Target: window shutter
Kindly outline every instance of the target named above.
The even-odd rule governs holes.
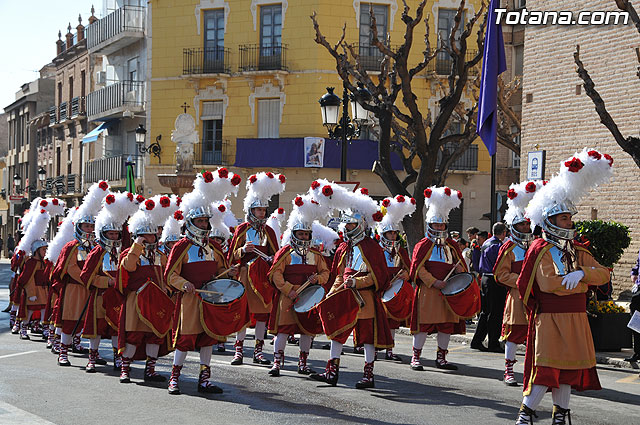
[[[223,120],[223,101],[211,101],[209,102],[203,102],[202,114],[200,120]]]
[[[258,138],[279,138],[280,110],[280,99],[258,99]]]

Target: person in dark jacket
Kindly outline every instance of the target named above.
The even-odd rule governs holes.
[[[631,314],[633,315],[635,311],[640,311],[640,252],[635,265],[632,269],[631,276],[633,282],[632,293],[632,297],[630,307]],[[633,347],[634,351],[633,355],[625,359],[625,361],[636,362],[640,359],[640,333],[633,331]]]

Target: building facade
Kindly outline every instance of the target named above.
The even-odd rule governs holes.
[[[640,110],[640,84],[636,75],[638,63],[635,51],[638,44],[638,33],[630,20],[628,25],[585,26],[571,25],[526,26],[524,56],[524,74],[522,119],[523,125],[522,142],[523,162],[528,151],[546,150],[546,179],[557,172],[559,163],[584,147],[592,147],[612,155],[615,161],[613,181],[594,190],[579,206],[578,220],[591,219],[614,220],[630,226],[632,243],[614,270],[614,297],[631,287],[627,278],[640,250],[640,216],[633,201],[640,196],[640,171],[629,155],[622,151],[606,128],[602,125],[591,100],[584,92],[583,83],[575,71],[574,53],[576,45],[580,45],[580,56],[612,116],[625,136],[637,135],[640,130],[636,115]],[[586,11],[617,11],[615,3],[604,0],[557,1],[553,3],[537,0],[528,0],[527,9],[544,11],[557,10]],[[520,177],[526,178],[527,167],[523,165]]]
[[[337,41],[346,22],[346,41],[356,45],[367,69],[373,72],[378,69],[381,57],[376,48],[370,45],[369,10],[371,6],[377,18],[379,33],[389,35],[392,44],[402,39],[405,27],[401,20],[402,2],[394,0],[375,0],[371,2],[330,0],[303,2],[264,0],[184,0],[170,3],[150,0],[148,10],[149,36],[147,57],[150,64],[150,101],[146,109],[150,117],[147,136],[149,142],[159,138],[162,150],[160,159],[146,157],[145,194],[169,191],[159,183],[156,175],[175,171],[175,145],[171,140],[174,121],[186,103],[188,113],[195,117],[200,143],[196,144],[194,170],[211,169],[219,165],[230,167],[244,178],[262,170],[275,170],[287,176],[287,191],[272,203],[288,208],[296,194],[307,190],[311,181],[317,178],[339,180],[340,157],[338,142],[326,139],[326,130],[322,125],[318,100],[326,91],[326,86],[341,87],[333,58],[314,41],[315,33],[309,16],[315,11],[324,35],[333,42]],[[446,184],[462,191],[465,198],[464,207],[454,226],[458,229],[472,225],[487,229],[490,223],[482,215],[490,210],[489,183],[490,159],[485,147],[475,144],[453,167]],[[361,140],[351,141],[348,154],[348,180],[358,182],[374,196],[382,197],[390,195],[381,180],[370,171],[378,149],[370,131],[362,131]],[[422,94],[420,101],[426,111],[437,112],[437,101],[442,95],[438,79],[446,77],[450,64],[448,56],[440,56],[414,82],[415,91]],[[426,9],[431,25],[432,45],[436,45],[438,33],[449,34],[459,2],[452,0],[430,1]],[[324,150],[324,168],[305,167],[305,137],[323,138]],[[467,19],[479,8],[481,2],[473,1],[467,4]],[[414,45],[412,59],[418,64],[422,49]],[[235,201],[233,209],[241,217],[241,202]],[[400,161],[395,157],[394,167],[401,173]],[[414,11],[418,1],[408,1]]]
[[[146,1],[138,0],[104,0],[102,6],[102,19],[96,19],[93,12],[90,25],[86,28],[87,48],[93,64],[92,81],[92,88],[87,97],[87,117],[90,123],[96,125],[96,129],[84,138],[83,145],[93,153],[84,164],[83,182],[86,186],[103,179],[108,180],[112,187],[125,189],[126,181],[126,162],[134,163],[138,185],[142,176],[143,166],[135,141],[135,130],[141,125],[146,126],[145,106],[146,102],[146,70],[147,62],[146,51]]]

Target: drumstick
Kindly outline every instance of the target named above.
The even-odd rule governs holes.
[[[231,271],[234,267],[231,267],[225,270],[221,273],[219,275],[215,276],[213,280],[219,279],[222,276],[226,274]]]
[[[311,285],[310,278],[296,290],[297,295],[295,299],[293,299],[291,304],[287,310],[286,309],[287,312],[291,310],[296,302],[297,302],[300,292],[305,289],[310,285]],[[313,276],[318,275],[314,273],[309,277]]]
[[[458,260],[453,266],[452,268],[447,275],[443,280],[443,282],[446,282],[455,270],[457,266],[458,265],[460,264],[460,260]]]
[[[200,293],[212,294],[217,295],[223,295],[223,293],[219,292],[212,291],[206,290],[196,289],[195,292]]]

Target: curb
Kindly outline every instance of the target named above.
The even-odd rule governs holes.
[[[625,361],[623,358],[613,357],[600,353],[596,352],[596,363],[599,365],[603,365],[612,367],[624,372],[632,373],[636,373],[640,372],[640,368],[638,363],[633,363]],[[468,326],[468,335],[451,335],[451,341],[469,345],[472,339],[471,335],[475,332],[475,327]],[[398,333],[411,336],[411,331],[407,328],[402,327],[397,330]],[[525,354],[525,345],[519,345],[517,351],[518,354]]]

